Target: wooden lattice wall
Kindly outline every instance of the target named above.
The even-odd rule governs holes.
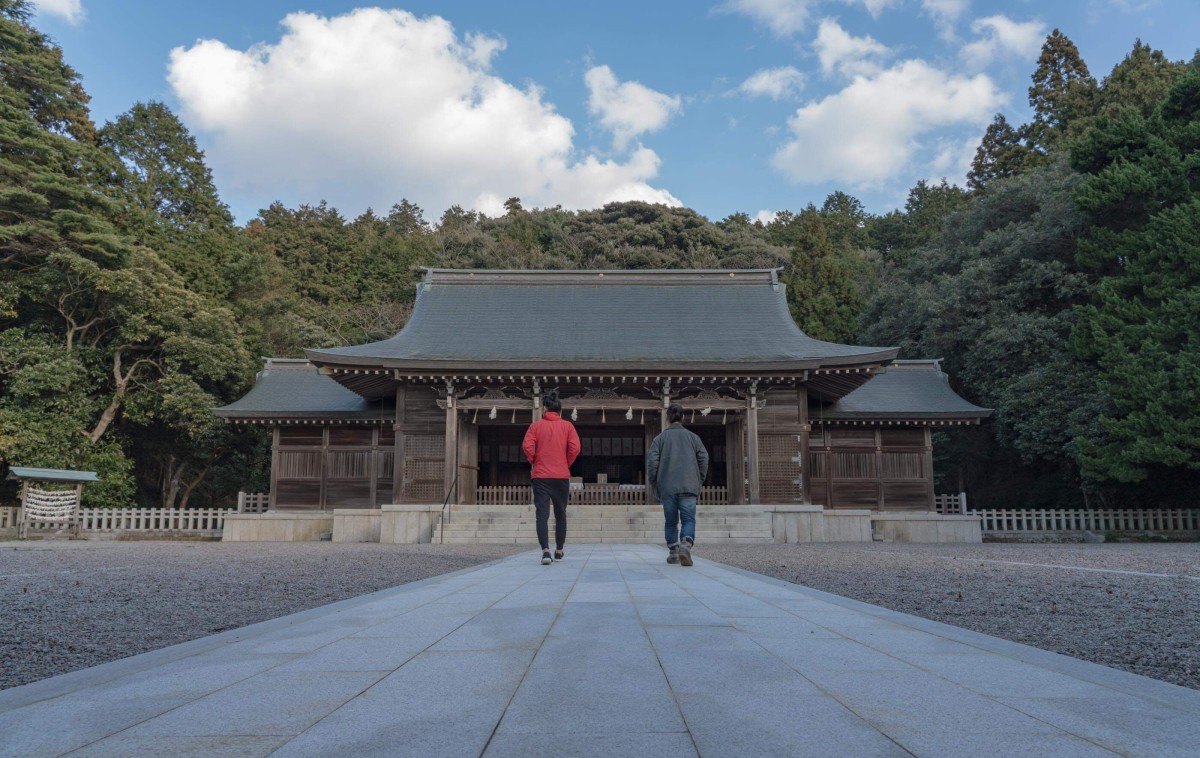
[[[394,458],[394,439],[389,431],[378,426],[352,425],[320,426],[316,425],[278,426],[274,434],[272,508],[283,509],[318,510],[335,507],[354,508],[369,508],[391,501]]]

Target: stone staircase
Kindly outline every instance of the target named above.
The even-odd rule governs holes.
[[[449,509],[447,518],[435,528],[433,543],[496,543],[537,544],[533,505],[452,505]],[[571,505],[568,509],[568,543],[663,543],[663,517],[660,505]],[[751,543],[772,542],[771,517],[760,506],[738,505],[701,505],[697,511],[697,543]],[[553,517],[551,517],[550,535],[553,540]]]

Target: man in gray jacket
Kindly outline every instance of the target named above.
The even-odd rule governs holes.
[[[699,437],[682,426],[681,422],[684,412],[682,406],[674,403],[668,406],[666,413],[669,426],[653,440],[648,453],[647,468],[647,480],[662,503],[665,522],[664,533],[669,550],[668,563],[692,566],[691,549],[694,543],[697,500],[708,468],[709,456]]]

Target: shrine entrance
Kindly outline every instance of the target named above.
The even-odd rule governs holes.
[[[646,487],[646,454],[650,444],[659,431],[659,414],[638,413],[628,420],[623,413],[613,414],[596,411],[578,411],[574,423],[581,443],[581,453],[571,467],[571,500],[578,503],[603,504],[654,502]],[[477,498],[479,502],[502,504],[527,501],[530,481],[530,466],[521,448],[528,423],[496,423],[480,421],[477,428]],[[711,458],[705,483],[705,501],[716,503],[728,502],[727,485],[730,478],[727,451],[729,430],[718,421],[685,425],[700,436]]]

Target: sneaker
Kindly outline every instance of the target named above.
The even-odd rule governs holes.
[[[677,547],[669,547],[669,554],[666,561],[669,564],[678,564],[680,561],[679,555]]]
[[[556,550],[554,553],[554,561],[560,561],[564,559],[565,555],[563,550]]]
[[[547,550],[542,552],[541,565],[548,565],[552,564],[553,560],[550,552],[551,551]]]
[[[693,565],[693,562],[689,544],[680,544],[678,551],[678,558],[679,562],[682,566],[689,567]]]

